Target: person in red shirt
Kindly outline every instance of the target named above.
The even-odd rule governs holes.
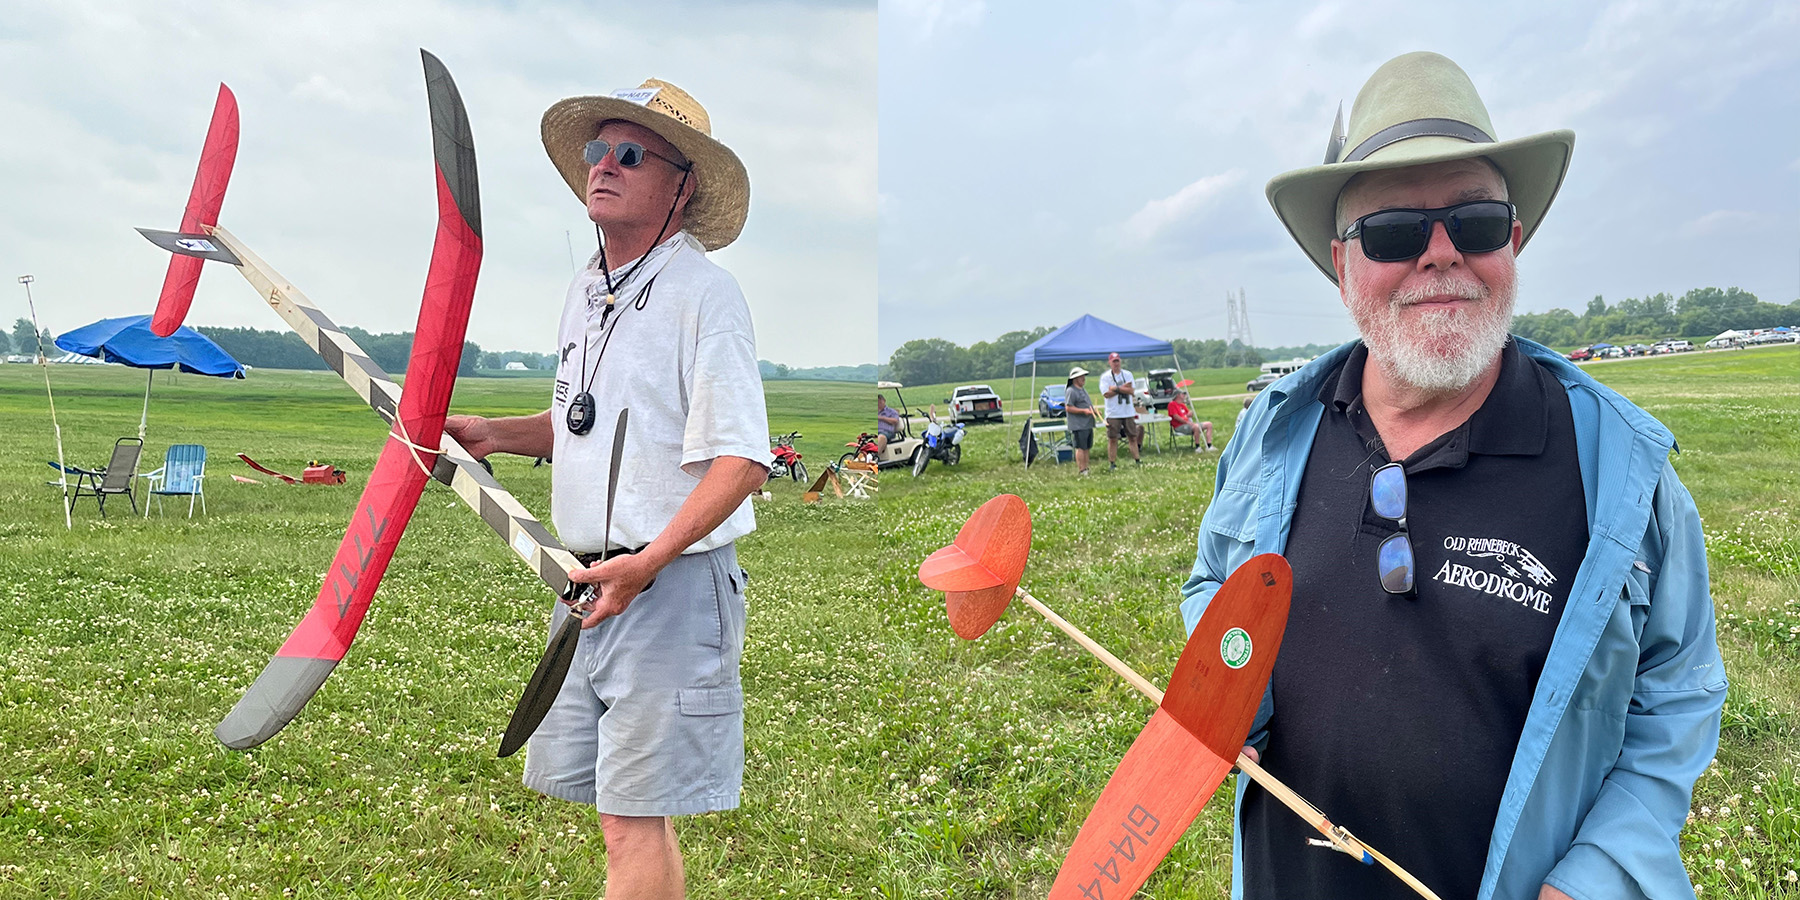
[[[1184,434],[1191,437],[1195,453],[1214,451],[1213,437],[1214,433],[1213,423],[1209,421],[1194,421],[1192,411],[1188,404],[1188,394],[1184,391],[1178,391],[1168,405],[1167,411],[1170,418],[1171,429],[1176,434]],[[1200,445],[1204,437],[1204,448]]]

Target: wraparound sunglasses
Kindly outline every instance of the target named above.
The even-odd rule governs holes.
[[[1510,241],[1517,209],[1509,201],[1479,200],[1436,209],[1395,208],[1377,211],[1355,220],[1342,237],[1344,241],[1360,238],[1364,255],[1371,260],[1387,262],[1408,260],[1420,256],[1428,245],[1433,224],[1441,221],[1453,245],[1462,253],[1483,253],[1498,250]]]

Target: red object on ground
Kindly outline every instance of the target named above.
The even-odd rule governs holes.
[[[346,473],[328,464],[307,466],[303,471],[302,482],[309,484],[344,484],[346,480]]]
[[[178,231],[189,234],[201,233],[203,228],[217,225],[225,192],[235,160],[239,136],[239,120],[237,103],[230,89],[221,83],[193,186]],[[192,302],[204,262],[201,258],[176,254],[171,257],[150,330],[159,337],[167,337],[181,326]]]
[[[1160,706],[1121,761],[1083,825],[1052,886],[1050,900],[1095,900],[1133,896],[1227,776],[1246,738],[1267,683],[1285,629],[1292,583],[1291,569],[1281,555],[1264,553],[1247,561],[1222,585],[1185,645]]]

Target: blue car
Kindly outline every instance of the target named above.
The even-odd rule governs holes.
[[[1048,385],[1043,390],[1038,399],[1038,406],[1041,416],[1047,418],[1059,418],[1065,416],[1065,405],[1066,387],[1062,385]]]

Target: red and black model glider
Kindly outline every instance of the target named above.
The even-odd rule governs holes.
[[[467,118],[449,73],[435,56],[422,51],[433,126],[439,225],[408,377],[406,393],[333,321],[303,293],[221,226],[201,226],[206,247],[146,231],[146,237],[174,253],[232,263],[269,305],[393,430],[312,610],[215,733],[225,745],[242,750],[266,741],[297,713],[347,651],[428,473],[452,488],[558,596],[571,603],[584,602],[591,588],[570,583],[566,573],[580,566],[575,557],[466,450],[442,431],[482,247],[474,153]],[[179,324],[180,312],[172,304],[166,308]]]
[[[217,728],[216,736],[229,747],[255,746],[274,734],[300,711],[348,650],[433,468],[460,357],[482,254],[481,226],[473,144],[467,117],[449,72],[428,52],[424,58],[435,157],[439,222],[409,363],[407,387],[399,402],[388,441],[381,452],[314,605],[249,690]]]
[[[159,337],[168,337],[180,326],[192,302],[204,262],[217,249],[202,230],[217,225],[225,192],[236,156],[240,129],[237,102],[229,88],[221,83],[193,186],[180,225],[179,232],[158,232],[140,229],[150,239],[174,253],[170,260],[150,330]]]

